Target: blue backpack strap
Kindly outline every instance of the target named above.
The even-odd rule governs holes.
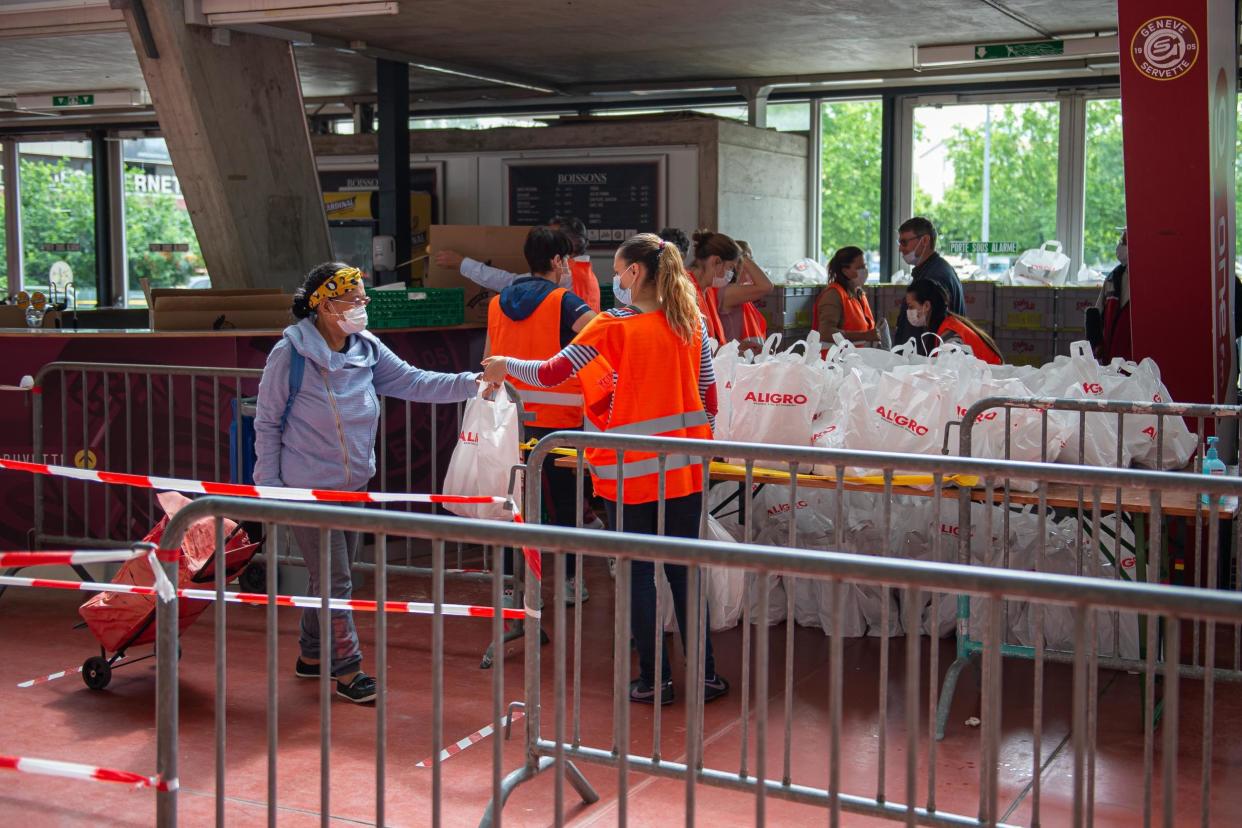
[[[305,357],[290,344],[289,349],[291,353],[288,373],[289,387],[286,405],[281,418],[280,424],[282,433],[287,423],[294,401],[301,387],[305,368]]]

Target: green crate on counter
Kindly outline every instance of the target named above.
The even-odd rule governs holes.
[[[372,329],[382,329],[428,327],[444,327],[465,324],[465,288],[434,288],[412,287],[398,290],[368,289],[367,294],[371,301],[368,309],[369,325]]]

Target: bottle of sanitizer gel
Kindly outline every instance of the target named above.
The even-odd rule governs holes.
[[[1202,473],[1206,475],[1223,476],[1227,473],[1227,467],[1218,455],[1217,448],[1218,437],[1210,435],[1207,439],[1207,452],[1202,462]],[[1208,494],[1203,494],[1200,501],[1204,504],[1209,504],[1210,500]]]

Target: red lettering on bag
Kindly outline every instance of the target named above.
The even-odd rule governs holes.
[[[774,517],[781,514],[787,513],[791,511],[790,504],[786,503],[781,503],[770,507],[767,511],[769,517]],[[808,507],[808,502],[804,500],[799,500],[796,505],[796,509],[804,509]]]
[[[833,425],[813,435],[812,442],[816,441],[825,436],[834,432],[837,428],[837,426]]]
[[[905,429],[918,436],[925,436],[929,433],[929,428],[920,424],[914,419],[905,415],[894,412],[892,409],[886,409],[883,405],[876,407],[876,413],[886,421],[897,426]]]
[[[745,401],[760,404],[789,406],[804,405],[808,403],[808,397],[802,394],[782,394],[767,392],[758,392],[750,391],[744,397]]]
[[[1126,569],[1133,569],[1136,565],[1136,559],[1132,557],[1122,558],[1122,567]]]
[[[992,421],[996,419],[998,415],[997,410],[991,410],[977,416],[975,422],[977,423],[981,423],[985,421]],[[959,405],[956,407],[958,416],[964,418],[969,410]]]
[[[1089,394],[1098,395],[1103,393],[1103,389],[1101,384],[1084,382],[1082,386],[1084,392]]]
[[[472,432],[459,432],[459,441],[468,443],[477,444],[479,440],[478,433]]]

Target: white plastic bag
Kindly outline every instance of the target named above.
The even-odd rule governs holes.
[[[1071,262],[1069,257],[1062,253],[1061,242],[1049,240],[1038,248],[1025,251],[1015,262],[1012,269],[1012,285],[1032,285],[1055,286],[1064,284],[1068,276]]]
[[[707,602],[711,631],[718,631],[731,628],[738,624],[742,614],[746,588],[746,574],[744,570],[730,567],[706,566],[701,571],[702,594]],[[672,594],[668,581],[664,578],[657,580],[663,612],[663,627],[666,632],[675,632],[678,628]],[[732,543],[737,541],[715,518],[708,516],[706,539],[721,543]]]
[[[1136,465],[1167,470],[1183,470],[1194,456],[1198,448],[1198,436],[1190,431],[1182,417],[1164,416],[1163,421],[1163,435],[1158,416],[1144,416],[1137,419],[1134,426],[1147,441],[1138,441],[1140,446],[1135,448],[1134,461]],[[1152,359],[1146,358],[1136,365],[1127,363],[1125,367],[1131,378],[1131,395],[1136,399],[1156,403],[1169,403],[1174,402],[1161,379],[1159,368]]]
[[[792,286],[803,285],[824,285],[828,283],[828,276],[826,268],[813,259],[805,258],[799,260],[790,266],[779,283]]]
[[[804,350],[773,354],[777,336],[770,337],[752,364],[737,364],[731,395],[730,436],[733,441],[800,446],[810,446],[814,428],[813,417],[818,408],[822,391],[819,361],[818,334],[813,334],[803,345]]]
[[[722,345],[713,358],[713,366],[716,382],[718,407],[715,417],[714,439],[722,441],[731,440],[732,392],[737,366],[745,360],[739,352],[739,343],[735,340]]]
[[[497,390],[494,400],[488,400],[479,395],[466,402],[458,443],[453,452],[446,474],[443,490],[445,494],[468,496],[507,496],[511,469],[520,462],[518,409],[505,388]],[[487,504],[446,504],[445,508],[457,515],[482,519],[508,521],[513,520],[513,513],[502,503]]]

